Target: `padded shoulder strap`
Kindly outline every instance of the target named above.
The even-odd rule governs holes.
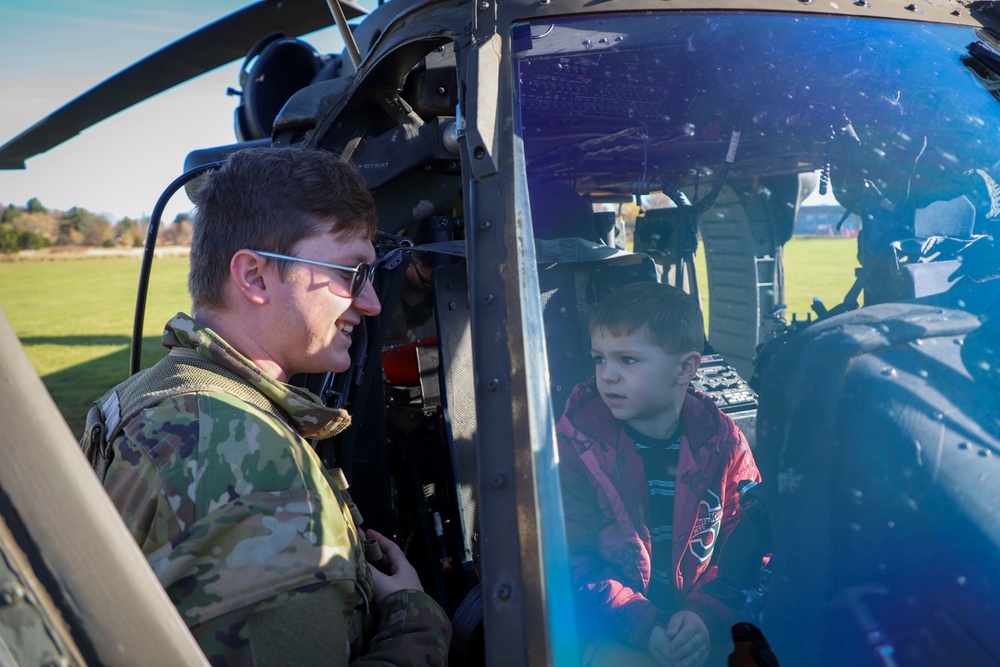
[[[85,430],[79,444],[102,483],[114,456],[111,444],[118,436],[123,425],[143,410],[173,396],[202,391],[217,391],[232,395],[289,424],[289,417],[249,382],[212,361],[186,350],[174,349],[169,355],[153,366],[134,375],[107,392],[95,402],[88,413]]]

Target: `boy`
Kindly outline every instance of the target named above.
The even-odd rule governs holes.
[[[724,646],[738,611],[703,590],[718,573],[713,557],[741,517],[736,484],[743,480],[761,480],[746,440],[731,418],[721,412],[710,398],[689,386],[700,365],[705,329],[698,300],[675,287],[654,283],[628,285],[609,294],[591,312],[590,329],[596,376],[574,388],[557,427],[571,569],[581,623],[580,635],[591,640],[584,652],[584,664],[640,664],[695,667],[705,664],[713,643]]]

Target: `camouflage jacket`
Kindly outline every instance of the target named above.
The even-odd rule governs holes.
[[[162,341],[173,358],[197,356],[214,362],[260,392],[276,409],[264,410],[225,391],[205,389],[169,395],[124,422],[123,428],[111,444],[114,455],[104,486],[167,592],[213,665],[330,664],[445,665],[451,626],[440,607],[422,591],[399,591],[375,603],[373,584],[353,519],[342,494],[305,438],[327,438],[347,426],[350,417],[343,411],[325,407],[313,393],[275,381],[208,329],[182,313],[167,324]]]

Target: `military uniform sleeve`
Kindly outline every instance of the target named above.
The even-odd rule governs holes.
[[[351,666],[380,665],[434,667],[447,665],[451,633],[450,622],[441,607],[424,592],[415,590],[401,590],[388,595],[379,602],[377,608],[377,627],[367,652],[351,662]]]

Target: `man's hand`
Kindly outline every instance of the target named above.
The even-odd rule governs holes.
[[[370,569],[375,589],[375,599],[379,600],[394,592],[406,589],[423,590],[416,571],[406,558],[403,552],[393,541],[374,530],[368,529],[365,535],[370,539],[374,539],[379,545],[384,555],[389,561],[389,574],[385,574],[372,567]]]
[[[682,610],[672,616],[665,629],[665,634],[669,641],[669,648],[668,653],[671,667],[701,667],[707,661],[710,650],[710,637],[706,624],[699,615],[691,611]]]

